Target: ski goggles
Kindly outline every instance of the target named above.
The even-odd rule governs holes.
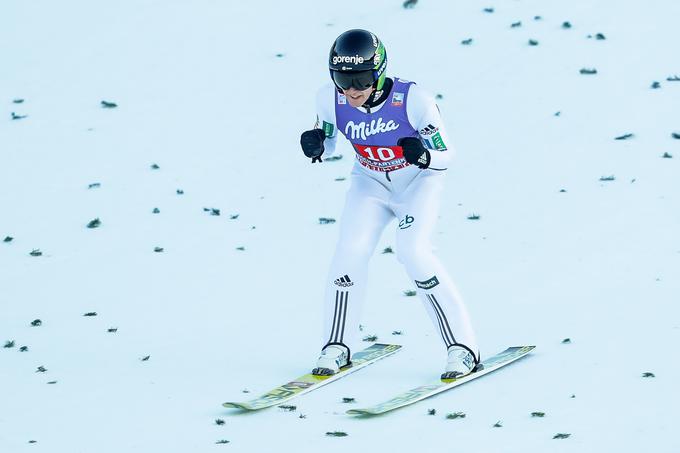
[[[374,76],[374,71],[370,70],[353,72],[343,72],[331,70],[331,76],[336,86],[344,90],[348,90],[353,87],[358,90],[365,90],[371,87],[375,81]]]

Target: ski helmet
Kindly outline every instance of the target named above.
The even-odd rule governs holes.
[[[372,33],[366,30],[358,29],[352,29],[341,34],[332,45],[329,56],[329,68],[332,80],[339,89],[348,89],[352,87],[357,89],[364,90],[372,86],[379,90],[383,87],[386,75],[387,55],[383,43]]]

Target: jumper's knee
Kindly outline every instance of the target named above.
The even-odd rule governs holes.
[[[408,244],[403,244],[398,247],[396,252],[398,261],[405,265],[410,263],[414,263],[419,262],[426,259],[431,253],[431,249],[429,248],[429,244],[424,244],[420,246],[410,243]]]
[[[370,258],[375,248],[375,244],[373,241],[363,240],[360,238],[354,239],[349,238],[338,242],[335,253],[335,259],[340,259],[344,261],[367,262]]]

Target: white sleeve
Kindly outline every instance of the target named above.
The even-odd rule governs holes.
[[[316,97],[316,103],[317,119],[314,127],[324,130],[326,139],[324,141],[324,153],[322,157],[329,157],[335,152],[337,140],[337,131],[335,109],[335,87],[332,83],[328,83],[318,90]]]
[[[445,170],[448,166],[454,152],[450,145],[450,141],[445,129],[444,123],[437,105],[433,96],[425,90],[414,84],[409,89],[407,105],[407,116],[411,125],[418,131],[421,139],[425,147],[431,151],[430,169],[435,170]]]

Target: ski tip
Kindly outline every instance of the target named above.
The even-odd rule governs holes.
[[[376,415],[376,414],[368,410],[362,409],[351,409],[346,411],[346,414],[350,415],[354,415],[367,416]]]
[[[226,402],[222,404],[222,406],[228,408],[232,408],[246,410],[251,410],[248,406],[243,403],[233,402]]]

